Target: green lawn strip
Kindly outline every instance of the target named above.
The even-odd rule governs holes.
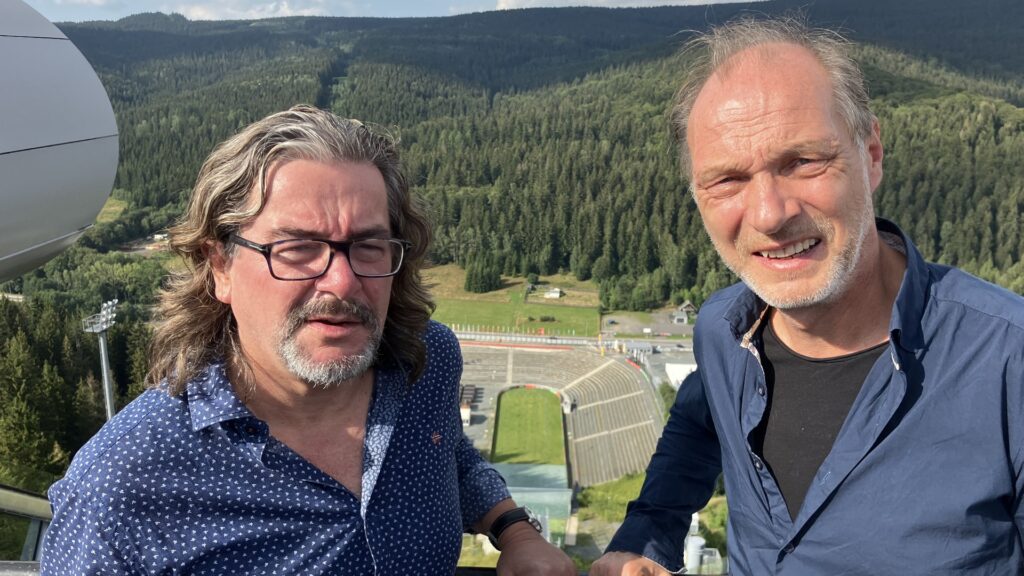
[[[624,476],[617,480],[584,488],[580,493],[579,500],[580,505],[578,515],[581,520],[585,520],[597,518],[609,522],[621,522],[625,515],[626,505],[638,496],[645,476],[641,473]]]
[[[580,492],[578,516],[580,520],[598,519],[608,522],[619,523],[624,518],[627,504],[638,496],[645,477],[643,473],[626,476],[617,480],[585,488]],[[701,534],[706,540],[707,546],[719,549],[723,556],[727,554],[726,529],[728,514],[728,505],[724,496],[714,496],[699,514]]]
[[[600,314],[596,308],[567,306],[529,302],[523,303],[518,297],[511,302],[492,302],[457,299],[439,299],[433,318],[449,326],[458,325],[462,327],[477,327],[481,330],[492,332],[513,332],[562,336],[595,336],[600,324]],[[555,319],[541,322],[541,317],[549,317]]]
[[[565,458],[561,412],[559,399],[556,395],[545,389],[514,388],[502,393],[499,399],[497,428],[495,432],[495,451],[491,458],[493,462],[565,465]]]
[[[106,223],[114,221],[124,210],[127,206],[127,202],[115,198],[111,196],[107,200],[96,219],[97,223]]]
[[[653,320],[653,315],[651,312],[618,310],[614,310],[606,313],[607,316],[626,317],[643,324],[650,324]]]

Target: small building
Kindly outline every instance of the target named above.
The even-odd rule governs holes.
[[[678,306],[676,312],[672,314],[672,322],[675,324],[681,324],[686,325],[690,323],[690,316],[696,316],[697,312],[697,308],[687,299],[685,302]]]
[[[544,298],[549,299],[558,299],[562,297],[565,293],[559,288],[555,287],[551,288],[544,293]]]

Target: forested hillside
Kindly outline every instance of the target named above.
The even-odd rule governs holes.
[[[121,138],[121,159],[113,196],[126,206],[117,217],[90,230],[77,246],[39,270],[0,287],[0,291],[24,293],[25,303],[0,302],[0,479],[41,490],[101,421],[95,337],[81,333],[80,319],[111,297],[127,303],[110,337],[114,372],[122,397],[132,397],[145,370],[148,310],[167,261],[118,252],[123,243],[163,229],[177,216],[202,160],[215,144],[256,118],[304,101],[378,125],[400,136],[412,182],[430,204],[437,225],[433,261],[488,268],[508,274],[568,272],[599,283],[604,307],[642,309],[685,298],[697,303],[734,280],[711,249],[676,165],[665,112],[685,63],[676,52],[692,31],[748,10],[766,14],[804,7],[813,21],[840,26],[861,42],[857,54],[866,68],[886,148],[885,179],[877,198],[877,211],[904,226],[929,258],[959,266],[1024,293],[1024,166],[1024,32],[1024,4],[1018,0],[820,0],[812,5],[794,0],[778,0],[747,5],[630,9],[535,9],[422,19],[288,18],[262,21],[192,22],[178,16],[145,14],[118,21],[60,25],[96,68],[115,106]]]

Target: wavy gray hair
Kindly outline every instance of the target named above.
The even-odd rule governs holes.
[[[368,162],[379,168],[387,187],[389,218],[393,235],[411,242],[401,269],[394,278],[378,362],[392,362],[406,370],[410,384],[422,373],[426,362],[426,349],[421,337],[434,307],[420,274],[430,240],[430,228],[423,209],[410,195],[408,184],[401,168],[396,139],[371,130],[358,121],[345,119],[311,106],[300,105],[259,120],[219,145],[203,163],[187,209],[177,224],[169,230],[170,247],[185,262],[185,269],[171,274],[160,294],[159,319],[151,344],[147,384],[155,386],[166,380],[169,393],[180,394],[188,383],[208,362],[223,358],[248,377],[248,368],[241,353],[236,324],[229,307],[215,298],[213,269],[206,253],[218,243],[229,256],[233,247],[225,242],[229,235],[256,217],[266,204],[266,171],[276,163],[299,159],[327,162]]]

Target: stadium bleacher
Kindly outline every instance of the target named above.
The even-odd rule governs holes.
[[[629,365],[619,356],[603,356],[594,350],[585,348],[565,349],[522,348],[463,342],[464,365],[462,383],[464,387],[472,386],[480,398],[496,398],[501,389],[529,385],[543,386],[557,391],[562,396],[569,444],[569,457],[572,482],[584,487],[613,480],[645,469],[662,431],[663,419],[657,394],[638,369]],[[492,420],[494,406],[486,401],[473,408],[490,413],[486,421]]]

